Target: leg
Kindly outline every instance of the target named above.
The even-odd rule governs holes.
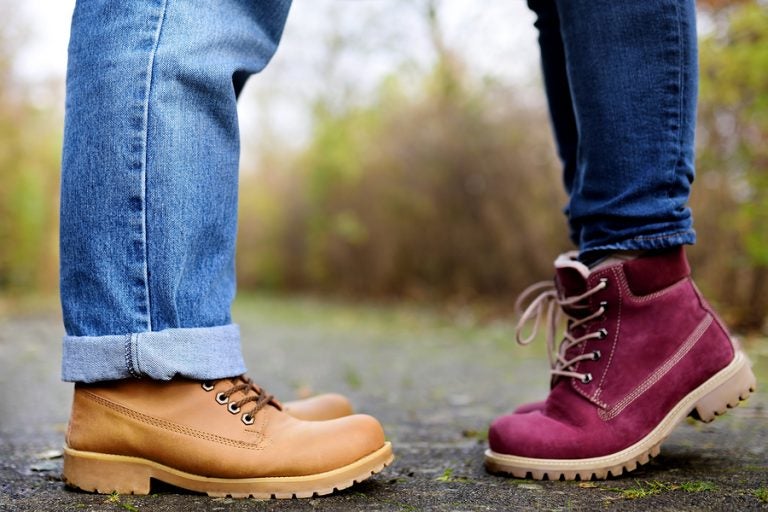
[[[76,381],[72,412],[67,431],[63,478],[70,485],[91,491],[147,494],[151,478],[215,496],[306,497],[344,488],[379,471],[393,459],[379,422],[369,416],[350,415],[345,399],[332,395],[284,406],[245,376],[237,328],[231,322],[229,310],[234,293],[234,252],[237,201],[238,139],[236,97],[249,75],[262,69],[275,51],[289,7],[289,1],[219,0],[124,2],[116,0],[90,0],[77,3],[71,35],[62,188],[61,279],[65,329],[63,372],[65,380]]]
[[[492,471],[537,478],[603,478],[632,470],[659,452],[661,442],[687,414],[707,422],[748,396],[756,384],[747,359],[731,341],[728,332],[691,281],[690,272],[681,244],[695,241],[686,204],[693,175],[693,139],[696,87],[694,4],[689,0],[662,0],[623,3],[562,0],[557,2],[565,60],[559,60],[557,52],[547,51],[542,27],[542,55],[565,67],[558,86],[548,83],[557,73],[545,73],[550,104],[573,112],[576,123],[576,162],[568,214],[582,252],[562,255],[555,261],[556,281],[528,306],[520,322],[547,317],[552,331],[547,338],[551,356],[552,389],[546,401],[528,405],[496,420],[490,428],[486,466]],[[565,107],[552,96],[563,89],[566,79],[573,102]],[[554,332],[560,315],[567,319],[567,330],[558,346]],[[625,250],[665,249],[626,256]],[[597,254],[618,252],[622,253],[598,262]],[[557,114],[552,115],[562,152]],[[552,9],[552,1],[536,5]],[[540,10],[540,21],[550,11]]]
[[[288,2],[225,2],[179,5],[165,0],[137,3],[97,1],[78,3],[73,20],[68,77],[61,210],[61,290],[65,327],[63,379],[88,382],[137,376],[165,379],[178,375],[194,378],[219,378],[242,374],[245,369],[240,353],[238,328],[230,322],[230,304],[235,292],[234,265],[239,145],[234,83],[264,67],[276,49],[288,9]]]
[[[695,242],[695,236],[687,203],[694,174],[694,141],[697,70],[695,7],[693,0],[656,0],[647,2],[591,2],[557,1],[565,50],[566,66],[578,129],[577,163],[568,207],[571,224],[581,233],[578,243],[581,253],[602,251],[662,249]]]

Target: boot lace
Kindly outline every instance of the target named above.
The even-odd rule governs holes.
[[[599,360],[601,355],[599,350],[578,355],[569,359],[567,355],[568,350],[591,339],[603,339],[609,334],[604,328],[578,336],[574,334],[578,328],[604,315],[607,307],[606,302],[601,302],[597,310],[590,312],[586,299],[603,289],[607,286],[607,279],[602,278],[594,287],[579,295],[560,297],[553,281],[544,281],[531,285],[520,294],[515,304],[515,308],[520,314],[515,330],[515,337],[518,344],[527,346],[536,338],[542,322],[546,329],[546,341],[547,351],[553,383],[560,377],[574,377],[586,384],[592,381],[592,374],[576,372],[574,366],[582,360]],[[556,340],[559,323],[564,316],[567,321],[567,327],[558,348]],[[531,332],[526,336],[522,336],[526,325],[532,323]],[[540,293],[534,299],[529,300],[536,292]],[[523,311],[522,306],[527,302],[528,306]]]
[[[257,385],[249,378],[243,375],[238,377],[221,380],[227,381],[230,387],[223,391],[216,394],[215,398],[218,403],[222,405],[226,405],[229,412],[233,414],[238,414],[242,412],[241,418],[243,422],[248,425],[253,424],[256,414],[268,405],[271,405],[282,411],[282,406],[273,396]],[[202,383],[203,390],[212,391],[218,381],[207,381]],[[244,396],[238,400],[231,400],[231,396],[241,391]],[[252,404],[247,411],[242,411],[247,404]]]

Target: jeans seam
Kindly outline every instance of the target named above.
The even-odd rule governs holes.
[[[134,367],[134,338],[136,335],[131,334],[126,337],[124,346],[125,354],[125,363],[127,371],[135,378],[140,378],[140,373],[137,373]]]
[[[682,236],[688,233],[688,230],[682,230],[674,232],[665,234],[655,235],[640,235],[633,237],[633,240],[638,241],[659,240],[664,239],[668,239],[677,237]]]
[[[681,161],[684,153],[683,148],[684,126],[685,93],[686,95],[685,79],[686,49],[683,42],[682,23],[680,8],[676,1],[672,1],[672,5],[675,11],[676,30],[678,49],[678,76],[679,98],[677,108],[677,135],[676,140],[677,154],[673,165],[672,178],[667,191],[667,196],[672,197],[673,187],[678,174]]]
[[[153,71],[161,34],[164,23],[168,0],[163,0],[153,39],[146,70],[145,89],[142,118],[141,175],[142,219],[141,225],[144,248],[144,261],[143,270],[144,274],[147,330],[152,332],[152,318],[151,299],[149,279],[149,260],[147,218],[147,180],[149,128],[149,108],[153,82]]]

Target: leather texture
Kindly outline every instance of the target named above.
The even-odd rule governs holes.
[[[311,475],[335,469],[354,462],[381,448],[385,442],[382,427],[376,419],[365,415],[352,415],[326,421],[302,421],[281,410],[277,405],[269,404],[255,414],[253,423],[249,426],[242,421],[242,413],[234,414],[216,400],[216,395],[232,387],[230,381],[217,381],[213,390],[206,391],[199,382],[183,379],[157,381],[144,379],[116,381],[89,385],[76,384],[72,412],[67,435],[67,446],[76,450],[105,454],[131,456],[153,461],[175,469],[201,476],[235,479],[244,478]],[[241,391],[228,398],[233,402],[244,397]]]
[[[334,393],[328,393],[283,403],[283,410],[287,413],[295,418],[307,421],[323,421],[348,416],[354,413],[352,405],[348,399],[342,395]]]

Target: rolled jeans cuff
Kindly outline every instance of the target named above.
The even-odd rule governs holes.
[[[696,235],[692,228],[678,231],[666,232],[653,236],[644,235],[631,238],[623,242],[582,246],[580,250],[580,257],[587,257],[591,253],[606,253],[618,251],[631,251],[661,250],[684,245],[693,245],[696,241]]]
[[[159,380],[169,380],[176,376],[200,380],[212,380],[244,374],[246,370],[241,351],[239,328],[235,323],[223,326],[198,328],[175,328],[158,331],[144,332],[121,335],[93,336],[65,336],[63,341],[62,380],[69,382],[91,382],[144,377]]]

